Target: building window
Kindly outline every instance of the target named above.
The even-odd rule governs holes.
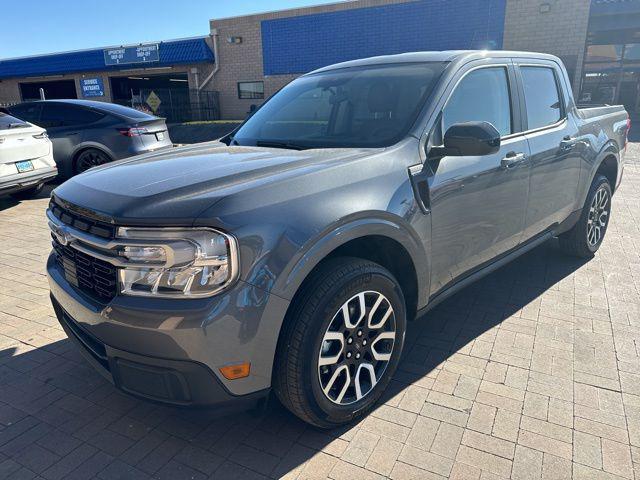
[[[238,82],[237,86],[238,90],[238,99],[264,99],[264,82],[260,81],[254,82]]]

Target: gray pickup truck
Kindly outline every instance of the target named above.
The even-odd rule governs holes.
[[[53,306],[64,329],[89,360],[116,387],[135,396],[175,405],[224,407],[263,400],[271,390],[295,414],[312,425],[328,428],[360,418],[377,402],[395,371],[402,353],[407,322],[423,314],[456,291],[555,236],[566,253],[589,258],[599,249],[609,223],[612,196],[621,179],[629,122],[623,107],[576,108],[566,70],[555,56],[521,52],[452,51],[403,54],[352,61],[319,69],[292,81],[233,132],[218,141],[137,157],[94,168],[54,189],[48,213],[54,247],[47,264]]]

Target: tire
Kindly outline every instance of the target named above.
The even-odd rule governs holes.
[[[17,199],[21,200],[25,200],[33,198],[39,195],[42,191],[44,187],[44,183],[37,185],[37,186],[22,190],[11,194],[11,196]]]
[[[111,158],[105,153],[100,150],[93,148],[89,148],[80,152],[74,161],[74,174],[79,174],[84,172],[93,167],[101,165],[110,162]]]
[[[572,229],[559,236],[560,247],[567,254],[583,258],[592,258],[602,243],[610,220],[612,192],[608,179],[603,175],[597,175],[592,183],[579,219]]]
[[[390,272],[376,263],[351,257],[340,257],[328,261],[306,281],[291,307],[284,324],[277,351],[274,374],[274,391],[284,406],[304,421],[319,428],[332,428],[349,423],[365,415],[376,403],[384,391],[398,366],[403,347],[406,328],[406,310],[404,297],[400,285]]]

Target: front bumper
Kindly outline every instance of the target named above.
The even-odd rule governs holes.
[[[81,352],[96,369],[117,387],[127,393],[150,400],[177,405],[205,406],[253,402],[268,393],[279,331],[288,305],[287,301],[241,281],[229,290],[211,298],[183,300],[159,299],[140,297],[117,296],[106,305],[80,292],[67,281],[53,254],[47,264],[52,301],[57,317],[69,338],[79,346]],[[218,371],[221,366],[241,362],[251,362],[251,373],[247,378],[228,380]]]

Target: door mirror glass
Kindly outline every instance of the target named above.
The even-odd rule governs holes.
[[[431,157],[441,158],[444,156],[483,156],[499,152],[501,141],[500,132],[489,122],[479,121],[481,122],[465,122],[452,125],[446,132],[444,136],[444,146],[440,147],[433,147],[430,152]]]

